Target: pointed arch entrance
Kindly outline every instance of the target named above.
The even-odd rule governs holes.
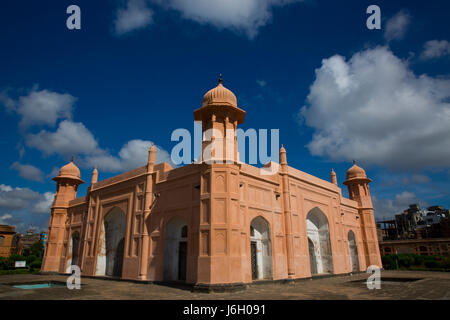
[[[352,272],[355,272],[360,271],[359,262],[358,252],[357,249],[356,240],[354,232],[351,229],[348,233],[348,242],[349,252],[350,264],[352,268]]]
[[[187,222],[183,219],[179,217],[174,217],[166,224],[165,233],[164,265],[164,272],[163,276],[165,281],[186,281],[187,263],[188,233],[188,229]]]
[[[311,274],[320,274],[333,273],[333,265],[328,220],[325,214],[318,208],[313,208],[308,214],[306,219],[309,250],[311,271]]]
[[[252,280],[272,279],[272,253],[270,233],[270,226],[266,219],[260,216],[258,216],[251,221],[250,228],[250,236],[251,256]]]
[[[99,248],[97,258],[96,275],[103,275],[117,277],[122,277],[122,271],[124,252],[124,247],[126,231],[126,215],[119,207],[113,207],[105,216],[101,228],[99,243]]]

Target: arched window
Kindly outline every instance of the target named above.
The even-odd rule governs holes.
[[[0,248],[2,246],[4,241],[4,237],[2,236],[0,236]]]

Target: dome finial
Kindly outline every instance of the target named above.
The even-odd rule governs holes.
[[[220,72],[218,82],[220,84],[224,83],[223,82],[222,75]]]
[[[74,155],[72,155],[71,160],[71,162],[74,162]]]
[[[357,164],[356,163],[355,159],[354,161],[353,159],[353,165]]]

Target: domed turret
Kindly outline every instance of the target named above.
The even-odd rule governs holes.
[[[237,99],[233,92],[223,86],[223,81],[220,75],[218,85],[214,88],[210,90],[204,95],[203,100],[202,107],[213,105],[228,105],[233,107],[237,107]]]
[[[236,133],[237,126],[245,121],[245,111],[239,108],[237,104],[237,99],[233,92],[223,86],[222,78],[220,75],[218,85],[204,95],[202,106],[194,111],[194,121],[202,121],[202,130],[203,136],[201,157],[200,162],[208,161],[208,163],[221,161],[234,162],[239,162]]]
[[[355,161],[353,161],[353,166],[347,171],[346,176],[346,182],[343,183],[345,184],[349,181],[358,179],[369,180],[367,177],[365,170],[357,165]]]
[[[61,168],[57,177],[53,178],[53,180],[57,181],[63,179],[69,179],[77,181],[80,185],[81,184],[85,181],[81,180],[81,176],[79,168],[74,164],[73,159],[72,160],[72,161],[62,167]]]

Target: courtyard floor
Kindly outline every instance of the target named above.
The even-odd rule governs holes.
[[[122,300],[137,300],[152,299],[163,300],[167,299],[174,300],[212,300],[270,300],[275,299],[280,300],[311,300],[322,299],[333,300],[337,299],[364,300],[392,300],[429,299],[450,300],[450,273],[436,272],[392,271],[382,271],[381,289],[369,290],[365,282],[369,275],[364,273],[333,277],[308,279],[290,283],[265,283],[249,285],[247,289],[239,292],[211,293],[192,292],[189,290],[160,285],[88,278],[81,278],[82,289],[78,290],[69,290],[65,286],[39,289],[21,289],[12,287],[13,284],[17,284],[54,281],[65,283],[68,277],[60,275],[0,275],[0,300],[33,300],[37,299],[48,300],[96,299],[107,300],[113,299]]]

